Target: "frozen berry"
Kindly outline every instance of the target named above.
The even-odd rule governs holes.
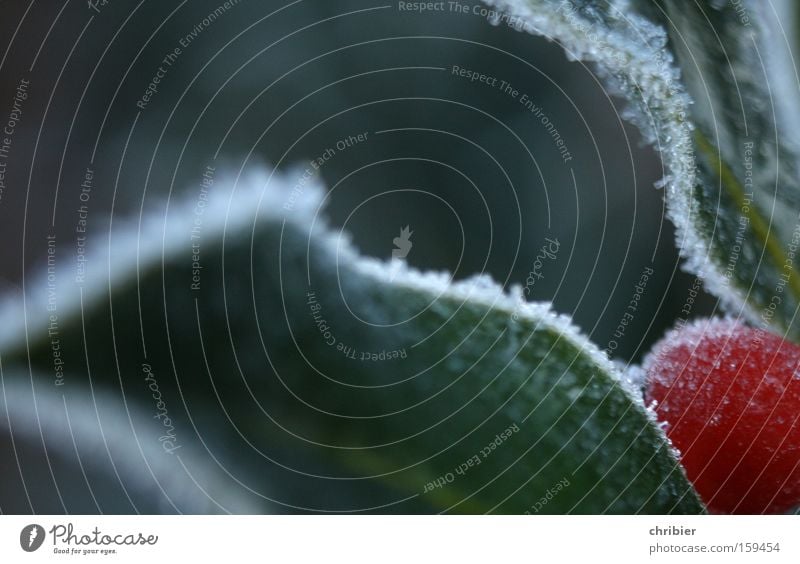
[[[668,437],[679,451],[689,479],[712,512],[749,514],[786,512],[800,504],[800,348],[772,334],[728,320],[704,320],[672,331],[655,347],[644,363],[646,378],[645,401],[654,406],[658,420],[664,423]]]

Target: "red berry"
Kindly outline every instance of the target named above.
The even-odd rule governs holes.
[[[787,512],[800,503],[800,348],[774,335],[730,321],[704,320],[672,331],[655,347],[643,364],[647,380],[645,397],[648,404],[654,404],[657,419],[665,424],[667,435],[680,454],[689,479],[712,512],[750,514]]]

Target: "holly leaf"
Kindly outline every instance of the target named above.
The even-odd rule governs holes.
[[[800,340],[800,328],[795,313],[800,303],[800,282],[795,257],[800,236],[800,193],[798,189],[798,94],[796,74],[791,58],[791,42],[774,7],[751,0],[736,2],[659,0],[653,3],[631,3],[627,0],[485,0],[502,12],[523,22],[520,29],[558,41],[570,58],[594,63],[607,85],[629,103],[627,114],[661,155],[665,170],[664,187],[669,216],[677,228],[676,240],[687,270],[699,275],[729,313],[796,341]]]
[[[106,238],[91,239],[88,251],[77,264],[54,244],[53,261],[24,298],[5,307],[0,344],[4,366],[32,363],[43,385],[79,398],[98,386],[158,413],[168,409],[175,435],[205,448],[206,457],[225,471],[231,487],[282,511],[521,513],[698,513],[704,509],[658,424],[607,358],[549,305],[524,303],[519,287],[509,293],[484,276],[453,283],[448,274],[416,272],[398,258],[386,262],[360,256],[346,237],[329,227],[323,217],[324,192],[304,170],[281,176],[265,172],[218,179],[210,190],[204,183],[188,201],[170,203],[138,222],[116,225]],[[151,378],[158,382],[159,402],[154,406]],[[413,246],[413,232],[407,229],[400,242]]]
[[[698,160],[698,183],[693,193],[697,203],[697,228],[709,238],[709,260],[717,264],[713,285],[731,312],[797,341],[800,337],[796,314],[800,299],[800,284],[795,255],[800,237],[800,191],[798,187],[798,89],[787,36],[775,10],[766,4],[746,0],[740,3],[697,2],[690,4],[664,0],[662,11],[687,89],[693,100],[690,117],[695,125],[694,144]]]

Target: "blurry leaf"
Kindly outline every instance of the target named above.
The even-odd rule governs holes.
[[[274,499],[288,510],[329,511],[403,511],[597,513],[696,513],[704,510],[667,441],[638,396],[624,388],[618,372],[602,353],[545,304],[524,304],[518,288],[510,295],[484,276],[452,284],[448,275],[416,272],[397,259],[389,263],[361,257],[319,217],[324,193],[300,170],[283,178],[254,173],[240,182],[221,178],[206,195],[151,215],[141,225],[117,226],[108,239],[93,240],[85,277],[76,278],[72,265],[57,268],[51,292],[45,275],[25,299],[31,360],[44,373],[53,373],[48,296],[56,296],[57,333],[68,375],[64,387],[80,386],[89,360],[92,374],[120,374],[104,384],[147,402],[140,376],[144,362],[155,372],[179,434],[194,434],[231,453],[231,473],[257,490],[259,478],[279,486]],[[4,364],[26,362],[22,311],[9,304],[0,341]],[[404,222],[397,227],[406,250],[413,249],[413,235]]]
[[[485,0],[489,4],[525,21],[525,30],[559,41],[569,57],[596,63],[610,86],[630,102],[629,115],[661,154],[666,170],[665,184],[669,215],[677,227],[677,243],[686,261],[686,269],[702,276],[707,289],[719,296],[726,310],[800,341],[800,325],[794,319],[800,300],[800,280],[793,257],[800,237],[797,146],[799,126],[797,78],[790,56],[790,46],[778,16],[768,3],[745,0],[740,3],[705,0],[694,2],[659,0],[659,4],[633,4],[626,0]],[[653,20],[670,30],[669,47],[665,30]]]
[[[0,443],[5,443],[14,461],[7,459],[0,487],[3,513],[229,513],[264,512],[268,508],[261,502],[246,496],[244,490],[231,486],[220,469],[189,447],[187,437],[175,437],[163,422],[169,423],[169,417],[156,419],[139,405],[122,401],[104,389],[88,390],[78,386],[57,387],[39,374],[33,379],[23,372],[4,370],[0,379]]]

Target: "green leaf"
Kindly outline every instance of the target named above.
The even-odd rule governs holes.
[[[691,116],[696,128],[694,135],[699,167],[699,181],[694,194],[699,206],[698,228],[710,238],[712,257],[723,273],[721,295],[727,287],[742,305],[728,301],[733,313],[742,313],[754,323],[789,336],[796,341],[800,338],[800,326],[795,319],[800,299],[800,281],[795,254],[800,237],[800,190],[798,186],[798,93],[795,69],[790,59],[790,44],[776,13],[764,3],[745,0],[739,4],[708,2],[687,3],[664,0],[664,13],[688,91],[694,100]]]
[[[800,327],[794,314],[800,304],[800,283],[795,254],[800,237],[797,147],[800,141],[797,77],[791,58],[791,40],[772,6],[752,0],[739,2],[660,0],[656,3],[632,3],[626,0],[485,0],[525,22],[525,30],[557,40],[571,58],[594,62],[611,87],[630,103],[629,116],[661,154],[666,171],[665,184],[669,215],[677,228],[677,244],[686,262],[684,268],[701,276],[707,290],[716,294],[728,312],[799,342]]]
[[[169,419],[153,419],[153,412],[102,387],[87,389],[81,386],[54,386],[41,374],[31,375],[23,371],[4,369],[0,375],[0,441],[9,443],[9,453],[13,447],[14,460],[7,460],[3,480],[4,513],[250,513],[267,510],[263,503],[257,503],[241,488],[232,487],[223,471],[181,437],[176,440],[161,423]]]
[[[704,510],[659,426],[605,356],[575,330],[568,319],[551,312],[548,305],[523,303],[519,287],[510,294],[484,276],[452,284],[447,274],[417,272],[398,260],[388,263],[362,257],[320,217],[324,192],[301,170],[283,177],[261,174],[217,181],[210,193],[150,214],[140,225],[117,225],[108,238],[92,240],[85,276],[78,276],[69,260],[31,286],[22,311],[9,304],[0,340],[3,364],[31,362],[46,378],[44,384],[86,394],[89,367],[97,384],[145,404],[152,401],[141,377],[144,362],[157,375],[162,395],[180,437],[198,437],[211,453],[227,452],[232,488],[245,488],[282,506],[282,510],[501,513],[696,513]],[[54,325],[63,364],[63,379],[54,372],[52,347]],[[281,487],[273,493],[265,491],[261,480]]]

